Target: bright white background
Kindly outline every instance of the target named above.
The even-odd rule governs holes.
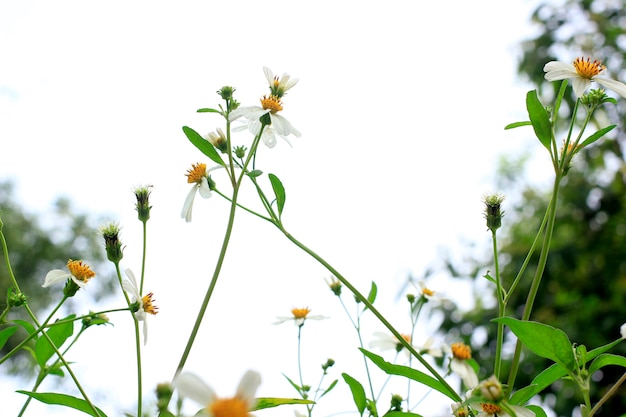
[[[225,228],[228,204],[217,197],[196,201],[193,222],[187,225],[179,216],[188,188],[184,174],[192,162],[208,162],[186,139],[180,127],[187,124],[203,134],[224,124],[216,115],[196,114],[197,108],[218,106],[217,88],[233,84],[243,105],[255,105],[268,90],[262,70],[263,65],[301,80],[284,98],[284,114],[304,136],[259,151],[258,168],[280,176],[288,193],[284,221],[291,233],[322,255],[366,293],[372,280],[379,284],[379,307],[402,331],[409,331],[405,304],[396,300],[398,290],[409,273],[419,275],[447,251],[462,258],[467,239],[485,247],[489,243],[482,215],[481,197],[492,189],[497,156],[536,148],[530,131],[503,131],[505,124],[524,119],[524,95],[531,87],[515,80],[519,41],[532,33],[529,16],[536,2],[516,0],[426,2],[390,1],[249,1],[162,2],[10,1],[0,3],[0,178],[16,180],[21,203],[45,211],[57,195],[68,195],[79,208],[109,214],[111,220],[121,222],[126,250],[123,265],[139,273],[141,252],[140,223],[135,219],[133,185],[153,184],[146,289],[154,292],[160,313],[150,319],[150,341],[143,352],[145,397],[149,399],[156,383],[171,379],[212,271]],[[252,367],[264,376],[258,396],[294,396],[282,373],[296,379],[296,328],[290,323],[274,326],[275,317],[287,315],[292,307],[305,306],[331,319],[306,323],[303,334],[306,382],[317,385],[319,366],[330,356],[337,361],[327,382],[347,372],[362,380],[362,361],[356,349],[357,338],[343,312],[323,281],[330,274],[294,247],[273,228],[240,211],[223,273],[186,368],[199,374],[222,395],[231,395],[242,373]],[[88,332],[68,356],[96,402],[110,417],[132,410],[135,396],[132,327],[127,313],[110,316],[115,325]],[[354,410],[342,380],[337,389],[319,404],[319,416]],[[30,384],[17,386],[2,376],[2,415],[16,415],[24,397],[13,390],[30,388]],[[429,286],[467,303],[470,293],[442,278],[429,281]],[[429,415],[447,414],[448,400],[432,394],[433,405],[417,411]],[[51,414],[56,409],[33,403],[26,415]],[[292,416],[294,407],[284,407],[257,414]],[[86,309],[119,307],[124,302],[120,294],[109,303]],[[381,327],[368,319],[363,333],[366,338]],[[422,340],[437,324],[424,322],[419,329]],[[226,183],[219,173],[213,176],[225,192]],[[55,390],[53,377],[40,391]],[[99,279],[111,279],[111,270],[99,272]],[[250,138],[242,133],[236,137],[243,144]],[[75,415],[64,408],[59,415]]]

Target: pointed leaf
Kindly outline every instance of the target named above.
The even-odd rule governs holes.
[[[225,166],[224,162],[213,145],[209,141],[205,139],[193,129],[187,126],[183,126],[183,130],[185,134],[192,144],[213,161],[221,166]]]
[[[373,305],[377,296],[377,286],[373,280],[371,286],[367,299]]]
[[[361,383],[346,373],[341,373],[344,380],[349,386],[353,396],[354,401],[356,405],[360,415],[362,416],[364,411],[366,407],[366,398],[365,391]]]
[[[605,366],[611,365],[615,365],[623,367],[626,367],[626,357],[618,355],[610,354],[602,354],[595,359],[591,364],[589,368],[589,373],[590,375]]]
[[[18,327],[14,326],[3,329],[3,330],[0,331],[0,349],[1,349],[12,335],[17,331]]]
[[[13,321],[15,324],[19,325],[25,329],[30,336],[36,332],[36,328],[30,323],[23,320],[18,319]],[[37,340],[38,336],[36,334],[32,339]]]
[[[263,172],[260,170],[254,170],[249,172],[248,171],[247,175],[252,178],[255,178],[261,175],[262,175]]]
[[[530,385],[515,392],[511,397],[510,402],[515,405],[522,405],[527,403],[532,397],[541,392],[550,385],[564,376],[567,375],[567,370],[559,364],[556,363],[547,368],[534,378]]]
[[[301,399],[285,398],[279,398],[263,397],[257,399],[257,403],[252,411],[275,407],[282,405],[305,404],[315,404],[315,402],[310,400]]]
[[[326,394],[332,390],[336,385],[338,382],[338,380],[334,380],[326,390],[321,394],[319,398],[321,398]]]
[[[547,417],[547,415],[545,411],[540,407],[536,405],[530,405],[526,406],[527,409],[535,413],[535,417]]]
[[[78,410],[95,417],[106,417],[106,414],[96,407],[98,415],[87,402],[83,399],[78,398],[63,394],[55,393],[45,393],[31,392],[20,390],[16,392],[24,394],[46,404],[55,405],[61,405]]]
[[[567,369],[572,370],[575,364],[574,355],[571,342],[565,333],[561,330],[545,324],[531,321],[523,321],[508,317],[503,317],[492,320],[503,323],[508,326],[515,335],[520,339],[523,344],[537,355],[551,360],[562,365]]]
[[[284,207],[286,196],[284,187],[281,181],[273,174],[268,174],[274,193],[276,197],[277,206],[279,217],[281,216]]]
[[[60,322],[52,325],[46,332],[56,347],[58,349],[73,333],[74,323],[71,319],[75,317],[75,315],[69,315],[67,318]],[[40,337],[37,341],[35,347],[35,352],[38,364],[43,368],[45,367],[46,363],[55,352],[55,350],[46,337]]]
[[[550,147],[552,136],[552,126],[549,119],[549,115],[542,103],[538,99],[536,90],[532,90],[527,93],[526,102],[527,109],[531,123],[537,137],[543,146],[550,151]]]
[[[504,130],[509,130],[515,128],[525,126],[532,126],[532,123],[529,121],[525,121],[523,122],[517,122],[511,123],[505,126]]]
[[[288,381],[296,390],[300,395],[302,392],[302,388],[288,377],[284,374],[283,375]]]
[[[406,366],[398,365],[387,362],[380,356],[361,348],[360,347],[361,352],[382,370],[390,375],[395,375],[404,376],[436,390],[445,395],[454,401],[459,401],[459,397],[455,392],[450,390],[438,380],[420,371]]]
[[[398,411],[390,411],[386,413],[383,417],[422,417],[421,415],[410,412]]]
[[[611,125],[599,130],[587,138],[582,142],[580,146],[582,147],[587,146],[593,143],[612,130],[617,126],[615,125]]]
[[[212,108],[202,108],[197,110],[198,113],[210,112],[211,113],[221,113],[220,111]]]

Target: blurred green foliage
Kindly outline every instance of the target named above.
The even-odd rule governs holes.
[[[549,324],[565,331],[572,341],[592,349],[618,338],[620,325],[626,322],[626,168],[623,149],[626,138],[626,100],[618,97],[618,106],[606,105],[606,111],[598,114],[599,128],[615,122],[617,130],[575,156],[573,167],[562,185],[552,246],[547,266],[531,319]],[[520,76],[540,92],[544,103],[550,103],[561,83],[548,83],[544,78],[543,65],[552,60],[571,62],[578,55],[602,60],[613,79],[626,80],[626,4],[622,1],[596,0],[571,0],[563,2],[543,2],[531,16],[538,33],[521,44],[521,56],[518,68]],[[532,243],[546,209],[551,190],[524,181],[523,167],[526,154],[509,165],[503,165],[497,175],[499,179],[498,190],[508,196],[503,205],[506,215],[499,233],[501,272],[504,282],[509,285],[517,273]],[[462,338],[471,343],[477,359],[483,368],[481,377],[488,377],[494,368],[490,359],[494,356],[496,326],[489,320],[497,315],[497,308],[485,308],[489,303],[479,302],[472,311],[445,310],[444,330],[460,331]],[[542,394],[546,404],[560,416],[572,416],[571,411],[582,402],[573,385],[566,381],[557,383]],[[489,254],[468,268],[452,262],[448,265],[451,274],[461,279],[474,279],[476,286],[484,287],[483,275],[489,270],[493,271],[493,261]],[[533,377],[551,363],[526,351],[515,389],[529,384]],[[608,367],[594,375],[592,387],[592,402],[596,402],[602,395],[624,372],[622,368]],[[507,314],[520,317],[534,271],[530,267],[508,306],[520,306],[518,310],[509,309]],[[614,417],[626,412],[626,386],[606,404],[598,415]],[[562,110],[572,109],[576,99],[570,89],[566,95],[566,104]],[[480,331],[487,333],[487,342],[483,343],[471,338]],[[626,346],[622,343],[615,353],[626,354]],[[514,339],[508,334],[508,350],[512,351]],[[531,264],[537,265],[538,250]],[[536,140],[529,131],[528,140]],[[508,371],[505,364],[503,375]]]

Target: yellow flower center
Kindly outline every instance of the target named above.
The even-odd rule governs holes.
[[[452,353],[455,358],[462,360],[466,360],[471,358],[471,348],[463,343],[453,343],[451,346]]]
[[[592,62],[589,57],[585,60],[584,58],[580,57],[574,60],[573,64],[576,71],[580,77],[588,79],[592,79],[607,68],[603,65],[602,65],[601,61],[595,60]]]
[[[426,296],[432,296],[436,293],[435,292],[425,287],[422,290],[422,294]]]
[[[306,308],[292,308],[291,312],[295,319],[305,319],[310,311],[312,311],[310,309],[305,307]]]
[[[192,168],[188,169],[186,174],[185,174],[188,178],[187,183],[199,183],[206,175],[206,164],[200,163],[196,163],[192,165]]]
[[[283,110],[282,103],[278,97],[273,95],[268,96],[264,96],[261,100],[261,104],[263,109],[266,110],[270,110],[271,113],[274,114],[279,111]]]
[[[224,399],[218,399],[216,400],[208,406],[208,410],[213,417],[248,417],[249,415],[248,405],[245,402],[238,398],[226,398]]]
[[[484,404],[481,404],[482,411],[489,414],[496,414],[502,412],[502,408],[494,404],[482,403]]]
[[[158,311],[158,308],[154,303],[153,293],[151,292],[143,297],[142,298],[143,308],[145,312],[154,315],[156,315]]]
[[[72,276],[81,281],[86,283],[97,274],[90,269],[88,265],[79,260],[72,260],[70,259],[67,264],[67,266]]]

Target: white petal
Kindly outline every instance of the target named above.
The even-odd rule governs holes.
[[[129,269],[124,270],[126,274],[131,280],[125,279],[122,280],[122,288],[133,297],[135,301],[139,301],[141,298],[138,288],[134,273]]]
[[[216,397],[214,390],[206,384],[203,380],[193,373],[185,372],[178,375],[174,378],[173,383],[177,390],[179,395],[180,396],[189,398],[196,402],[202,406],[205,407],[214,401]]]
[[[591,85],[591,81],[587,79],[579,77],[577,77],[573,79],[573,84],[572,86],[574,90],[575,95],[578,97],[582,96],[585,92],[590,86]]]
[[[41,286],[45,288],[60,282],[64,282],[68,279],[72,277],[72,275],[65,271],[56,269],[58,270],[52,270],[48,272],[45,278],[44,284]]]
[[[148,328],[147,319],[146,321],[144,317],[143,324],[143,329],[144,343],[144,347],[147,343],[148,337]],[[144,315],[145,317],[145,312]]]
[[[184,203],[183,208],[181,212],[181,217],[185,219],[187,223],[192,221],[192,212],[193,204],[196,192],[198,187],[195,183],[187,195]]]
[[[236,397],[242,400],[251,408],[256,404],[256,392],[258,388],[261,383],[261,377],[259,373],[255,371],[249,370],[244,374],[238,386],[236,393]]]
[[[515,413],[517,417],[535,417],[535,413],[532,411],[524,407],[512,405],[511,407]]]
[[[626,339],[626,323],[624,323],[620,328],[620,333],[622,337],[622,338]]]
[[[606,78],[601,77],[597,77],[593,79],[603,86],[615,92],[626,99],[626,84],[622,83],[622,82]]]
[[[200,195],[204,198],[206,199],[211,197],[211,191],[209,185],[208,186],[208,181],[206,177],[204,177],[201,182],[198,190]]]
[[[300,138],[301,134],[298,130],[294,128],[288,120],[282,116],[273,114],[270,114],[273,128],[275,129],[277,133],[283,136],[287,136],[290,134],[295,134],[293,135]]]
[[[451,370],[461,377],[465,384],[468,389],[472,389],[478,385],[478,378],[473,368],[463,360],[453,359],[450,364]]]
[[[273,148],[276,144],[276,138],[275,136],[268,127],[266,127],[263,132],[262,136],[262,140],[265,145],[269,148]]]
[[[76,283],[80,288],[84,288],[86,286],[86,282],[82,281],[78,279],[72,275],[70,275],[70,279]]]
[[[269,84],[272,85],[274,80],[274,76],[272,71],[267,67],[264,66],[263,69],[265,76]]]

